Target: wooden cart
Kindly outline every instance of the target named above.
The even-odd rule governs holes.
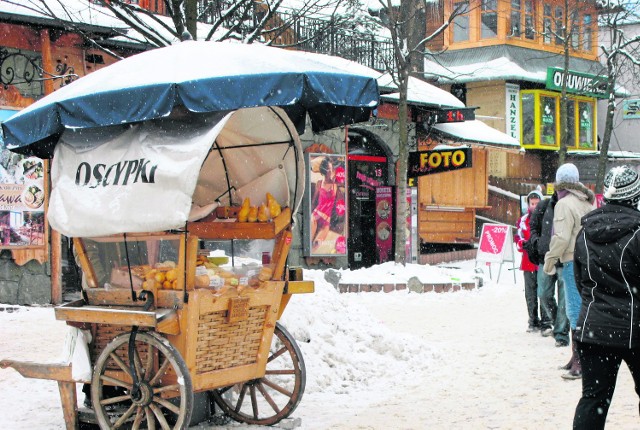
[[[305,387],[305,367],[300,351],[291,335],[277,322],[292,294],[313,292],[313,281],[301,281],[300,270],[287,270],[286,261],[292,237],[290,209],[286,208],[272,222],[252,223],[201,221],[187,224],[185,230],[147,234],[133,234],[74,240],[80,264],[87,278],[84,299],[55,308],[56,318],[72,325],[90,329],[93,339],[89,345],[93,375],[90,381],[74,381],[69,368],[21,362],[2,361],[2,367],[13,367],[27,377],[55,379],[59,382],[67,429],[78,428],[74,382],[90,383],[95,417],[101,428],[186,428],[190,423],[195,392],[208,392],[212,400],[235,420],[254,424],[271,425],[290,415],[299,403]],[[142,241],[153,244],[160,241],[177,245],[177,289],[150,288],[144,283],[140,289],[98,287],[94,265],[87,249],[87,243],[129,243]],[[195,287],[196,265],[203,241],[237,240],[235,239],[274,239],[272,258],[268,267],[269,279],[221,289]],[[132,285],[138,284],[131,275]],[[130,266],[127,275],[135,270]]]

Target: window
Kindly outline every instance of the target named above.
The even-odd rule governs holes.
[[[461,14],[454,18],[453,25],[453,42],[459,42],[468,41],[470,37],[469,18],[467,14],[469,10],[469,3],[466,1],[454,3],[454,10]]]
[[[467,102],[466,97],[467,93],[466,84],[462,83],[464,84],[452,84],[451,86],[450,93],[453,95],[466,105]]]
[[[549,44],[552,42],[552,24],[553,20],[552,15],[552,7],[548,4],[544,4],[543,11],[543,39],[544,43]]]
[[[511,20],[510,37],[521,37],[523,33],[526,39],[532,40],[535,39],[536,30],[535,29],[535,19],[534,8],[532,0],[511,0]]]
[[[488,38],[493,38],[497,37],[497,0],[483,0],[481,8],[481,38],[485,39]]]
[[[564,26],[563,11],[562,7],[557,6],[555,9],[555,43],[558,45],[562,45],[564,36]]]
[[[510,37],[520,37],[521,33],[521,11],[520,0],[511,0],[511,26]]]
[[[571,38],[570,45],[574,50],[578,50],[580,47],[580,41],[579,28],[580,24],[579,19],[578,12],[574,10],[571,14],[570,24],[571,34]]]
[[[525,31],[525,38],[532,40],[535,38],[535,19],[534,8],[532,0],[525,0],[525,21],[524,25]]]
[[[583,16],[583,40],[582,49],[587,52],[591,52],[592,48],[592,20],[591,15],[588,14]]]
[[[12,48],[5,48],[0,46],[0,85],[6,86],[10,85],[14,86],[23,97],[35,98],[39,98],[44,95],[44,87],[42,79],[42,59],[39,53],[32,51],[20,50]]]

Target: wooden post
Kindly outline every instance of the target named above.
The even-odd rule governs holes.
[[[51,289],[51,300],[52,304],[58,304],[62,303],[61,266],[61,236],[59,232],[51,230],[50,241]],[[51,49],[51,43],[48,30],[44,29],[40,31],[41,43],[42,63],[43,69],[46,73],[53,74],[55,70],[53,64]],[[54,82],[50,79],[44,79],[44,91],[45,95],[51,94],[54,90]]]

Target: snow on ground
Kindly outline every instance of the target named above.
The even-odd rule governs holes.
[[[570,348],[556,348],[552,339],[525,332],[527,321],[521,273],[509,271],[506,264],[497,283],[495,266],[490,280],[486,266],[484,286],[480,289],[447,293],[412,293],[407,290],[388,293],[339,294],[324,278],[323,271],[307,270],[304,276],[315,281],[316,293],[293,296],[281,320],[298,342],[306,363],[307,379],[305,394],[293,417],[301,419],[301,429],[519,429],[570,428],[575,405],[580,395],[580,381],[564,381],[557,367],[569,360]],[[55,382],[24,379],[12,370],[0,370],[0,419],[3,429],[63,429],[64,425]],[[65,324],[55,320],[51,307],[18,307],[14,312],[0,311],[0,357],[40,361],[53,361],[59,356],[66,331]],[[404,267],[390,263],[356,271],[342,271],[343,282],[405,282],[411,275],[437,282],[441,279],[473,279],[475,261],[447,263],[446,268],[411,265]],[[633,429],[639,426],[637,401],[629,371],[623,366],[608,418],[608,428]],[[236,429],[250,427],[236,423],[209,429]]]

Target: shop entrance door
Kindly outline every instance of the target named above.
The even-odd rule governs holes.
[[[350,191],[348,200],[349,212],[348,257],[349,269],[355,269],[369,267],[377,263],[376,258],[375,215],[376,187],[387,185],[388,175],[387,157],[383,156],[363,155],[350,153],[348,157],[349,187]]]

